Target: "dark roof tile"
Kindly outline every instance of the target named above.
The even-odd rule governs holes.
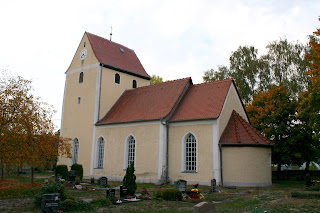
[[[259,145],[272,145],[274,144],[259,132],[244,119],[235,111],[233,110],[227,125],[220,139],[220,144],[237,144],[242,145],[240,144],[246,145],[244,144]]]
[[[90,33],[86,32],[94,53],[98,61],[101,63],[112,67],[118,69],[140,76],[147,77],[145,78],[150,78],[150,77],[145,70],[137,56],[133,50],[126,47],[117,43],[110,41],[109,40],[95,35]]]

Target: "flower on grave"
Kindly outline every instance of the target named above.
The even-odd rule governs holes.
[[[318,180],[313,180],[310,182],[315,183],[320,183],[320,181]]]
[[[63,179],[58,180],[62,183],[66,180],[64,179]]]
[[[195,188],[196,189],[191,189],[192,192],[198,193],[199,191],[199,190]]]
[[[183,197],[184,200],[193,199],[204,199],[204,196],[201,194],[199,189],[195,188],[192,189],[190,190],[191,189],[187,190],[187,195],[186,193]]]
[[[148,194],[147,190],[148,189],[144,188],[141,190],[141,194],[144,195]]]
[[[61,210],[57,210],[57,213],[60,213],[64,211]]]

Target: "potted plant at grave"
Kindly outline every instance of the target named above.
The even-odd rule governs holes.
[[[123,179],[123,185],[127,187],[128,191],[128,195],[134,196],[137,188],[136,179],[136,177],[134,173],[134,165],[135,164],[131,163],[126,170],[126,173]]]

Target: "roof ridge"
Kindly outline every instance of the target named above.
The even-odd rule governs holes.
[[[239,115],[235,110],[233,110],[236,114],[240,120],[244,125],[244,128],[245,126],[246,130],[248,130],[248,128],[249,128],[255,132],[258,136],[260,138],[264,141],[268,143],[269,144],[273,143],[264,136],[257,130],[247,122],[246,122],[244,118],[243,119],[241,115],[240,117],[240,113]],[[249,131],[247,131],[248,133],[251,138],[257,143],[259,143],[258,140],[257,141]]]
[[[126,91],[131,91],[140,89],[147,88],[158,87],[165,84],[172,83],[177,81],[188,80],[186,79],[192,80],[192,78],[191,77],[187,77],[185,78],[184,78],[173,80],[163,82],[156,84],[143,86],[135,88],[129,89]]]
[[[226,82],[233,81],[233,78],[226,78],[228,79],[217,80],[215,81],[205,82],[197,84],[194,84],[194,86],[196,86],[208,84],[214,84]]]
[[[113,43],[126,48],[132,51],[134,51],[134,50],[123,45],[119,43],[112,41],[108,40],[108,39],[101,36],[99,36],[95,34],[85,31],[85,33],[90,34],[90,35],[98,37],[107,41],[111,43]]]

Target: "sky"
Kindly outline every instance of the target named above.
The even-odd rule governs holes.
[[[268,43],[284,38],[292,42],[298,41],[306,45],[309,37],[320,25],[320,0],[181,0],[163,0],[159,1],[147,0],[68,0],[42,1],[27,0],[1,1],[0,8],[0,37],[2,41],[0,52],[0,71],[7,70],[12,73],[33,80],[34,93],[56,109],[53,120],[59,130],[60,126],[62,105],[65,82],[65,72],[68,68],[85,31],[109,39],[112,25],[112,40],[134,50],[149,75],[157,75],[166,80],[173,80],[191,76],[195,84],[203,82],[202,78],[204,71],[212,68],[216,70],[219,65],[228,65],[230,54],[240,46],[253,46],[258,50],[258,54],[263,54]]]

